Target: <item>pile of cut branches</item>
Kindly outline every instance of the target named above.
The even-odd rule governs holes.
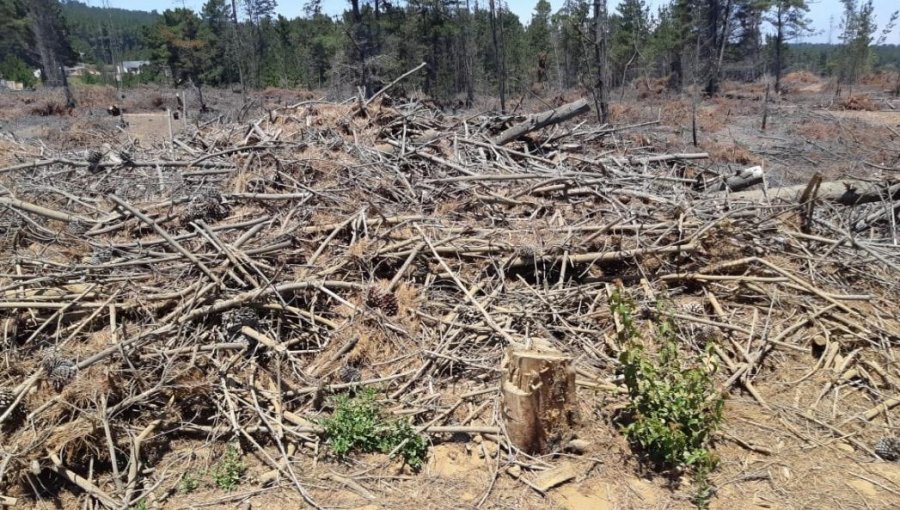
[[[316,505],[307,484],[319,478],[293,469],[297,456],[327,455],[324,419],[332,414],[329,396],[376,387],[380,406],[435,442],[457,434],[486,434],[516,456],[495,416],[505,348],[553,349],[576,357],[577,382],[588,401],[596,390],[626,398],[620,371],[620,322],[605,304],[619,283],[646,313],[637,313],[638,327],[651,321],[658,301],[670,303],[681,349],[697,354],[711,345],[721,364],[718,382],[721,395],[738,388],[770,407],[754,385],[771,354],[823,350],[816,368],[835,372],[823,393],[856,380],[870,387],[871,408],[849,423],[860,449],[868,451],[880,429],[865,425],[900,403],[889,347],[900,339],[899,181],[881,180],[813,181],[806,187],[756,190],[765,178],[760,168],[718,173],[705,154],[659,154],[610,143],[623,128],[560,122],[585,110],[581,103],[560,108],[566,115],[450,117],[416,102],[399,104],[384,95],[369,103],[308,101],[270,114],[250,124],[208,124],[164,147],[91,147],[80,153],[49,154],[0,169],[0,347],[0,490],[7,500],[34,498],[34,488],[59,478],[106,508],[125,508],[150,499],[160,503],[174,491],[182,477],[156,466],[176,439],[210,440],[256,452],[266,468],[254,477],[260,483],[283,480]],[[523,465],[544,468],[547,461],[522,457]]]

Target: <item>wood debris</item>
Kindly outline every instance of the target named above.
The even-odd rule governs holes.
[[[175,482],[145,468],[147,455],[164,442],[201,435],[224,444],[238,438],[245,449],[257,450],[269,470],[261,480],[285,479],[310,502],[314,501],[286,455],[324,455],[318,419],[328,414],[327,396],[363,386],[377,387],[393,410],[436,439],[454,434],[490,434],[510,448],[490,410],[499,400],[505,349],[545,345],[575,360],[576,381],[585,400],[599,390],[618,396],[616,324],[606,306],[610,284],[621,281],[650,317],[658,302],[695,303],[675,311],[685,349],[699,351],[712,340],[721,362],[721,392],[745,391],[767,406],[753,385],[771,355],[824,349],[817,370],[834,372],[827,389],[869,379],[883,389],[853,423],[854,431],[896,406],[899,376],[882,349],[900,339],[897,302],[900,273],[898,181],[821,182],[808,223],[801,228],[801,188],[742,190],[765,179],[759,168],[723,175],[703,166],[707,154],[660,154],[644,151],[607,151],[602,143],[624,128],[561,124],[548,112],[526,120],[541,131],[522,127],[521,119],[485,115],[450,117],[416,102],[398,104],[383,96],[369,103],[306,101],[246,124],[208,123],[163,149],[126,145],[96,154],[42,152],[42,157],[0,169],[0,270],[3,365],[0,371],[0,491],[4,502],[30,497],[29,481],[37,472],[57,472],[106,508],[125,508],[154,492],[158,501]],[[371,491],[336,473],[331,478],[369,497]],[[811,425],[839,438],[849,425]],[[587,109],[580,103],[563,108],[565,119]],[[575,475],[537,482],[543,491]],[[579,427],[605,426],[587,419]]]

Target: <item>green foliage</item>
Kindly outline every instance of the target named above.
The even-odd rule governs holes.
[[[845,8],[841,22],[841,33],[840,38],[842,45],[835,62],[839,82],[852,85],[866,72],[870,70],[874,62],[873,44],[883,44],[887,36],[892,31],[899,13],[895,11],[879,30],[876,19],[872,0],[864,0],[860,3],[856,0],[841,0]]]
[[[148,505],[146,501],[147,500],[141,499],[135,506],[131,507],[130,506],[130,510],[148,510]]]
[[[85,2],[69,0],[61,3],[73,48],[84,54],[82,61],[99,64],[111,64],[123,60],[142,60],[149,57],[150,50],[143,36],[144,29],[157,21],[160,15],[156,11],[150,12],[110,7],[106,8],[89,5]]]
[[[9,57],[14,57],[21,60],[30,65],[34,65],[38,62],[36,56],[31,49],[33,45],[33,38],[26,6],[23,0],[0,0],[0,60],[4,60]]]
[[[36,84],[37,80],[34,76],[31,69],[20,59],[12,55],[8,55],[0,64],[0,77],[8,80],[20,82],[26,87],[32,87]]]
[[[722,420],[723,399],[717,395],[711,373],[715,370],[700,366],[685,366],[677,348],[675,326],[670,317],[660,310],[655,338],[660,349],[654,360],[642,345],[632,321],[634,310],[633,302],[620,289],[609,298],[610,310],[619,315],[629,339],[620,357],[624,378],[630,401],[626,410],[629,421],[622,429],[627,438],[642,449],[654,463],[663,468],[685,468],[693,470],[700,485],[699,504],[708,497],[709,489],[706,478],[718,461],[709,446],[711,437]]]
[[[412,468],[417,470],[421,468],[427,455],[428,445],[427,439],[424,435],[417,433],[409,423],[403,420],[399,420],[388,426],[381,438],[379,449],[383,452],[392,453],[396,448],[396,454],[403,458],[406,463]]]
[[[213,480],[216,486],[225,491],[232,491],[237,487],[246,469],[246,465],[240,460],[240,453],[237,447],[233,445],[228,445],[222,459],[214,468],[212,472]]]
[[[184,494],[189,494],[193,492],[199,488],[200,482],[199,478],[195,477],[194,473],[188,472],[183,475],[178,485],[178,491]]]
[[[621,287],[616,287],[609,298],[609,303],[610,311],[617,316],[622,327],[617,333],[619,340],[624,342],[632,340],[638,336],[638,332],[634,320],[634,314],[636,307],[633,301]]]
[[[153,49],[153,59],[156,64],[168,66],[177,84],[191,80],[195,85],[200,85],[213,78],[215,68],[209,64],[213,56],[214,35],[210,29],[191,9],[178,8],[164,11],[163,16],[153,27],[147,30],[147,36]]]
[[[387,420],[377,406],[375,391],[367,389],[354,396],[347,394],[339,395],[333,398],[334,410],[332,416],[323,420],[321,425],[325,428],[326,444],[337,456],[342,458],[353,452],[369,453],[374,452],[391,453],[401,456],[410,467],[418,469],[423,465],[428,449],[427,439],[422,435],[417,433],[408,423],[402,420]]]

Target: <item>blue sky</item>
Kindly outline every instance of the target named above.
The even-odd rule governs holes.
[[[805,40],[812,42],[827,42],[830,20],[833,16],[834,30],[833,41],[837,41],[837,34],[841,13],[841,5],[839,0],[811,0],[811,17],[813,21],[813,27],[820,33]],[[161,11],[167,8],[186,6],[197,9],[203,4],[204,0],[106,0],[112,6],[125,8],[147,10],[156,9]],[[535,4],[538,0],[505,0],[511,10],[517,14],[524,23],[529,20]],[[900,8],[900,0],[873,0],[878,21],[881,25],[888,20],[891,12]],[[288,17],[294,17],[301,14],[305,0],[279,0],[278,12]],[[323,7],[328,14],[338,14],[350,3],[346,0],[323,0]],[[896,27],[886,42],[900,45],[900,27]],[[562,5],[564,0],[549,0],[555,11]],[[648,0],[652,10],[658,5],[663,4],[666,0]],[[81,0],[93,5],[102,5],[107,2],[101,0]],[[609,9],[613,11],[620,0],[609,0]]]

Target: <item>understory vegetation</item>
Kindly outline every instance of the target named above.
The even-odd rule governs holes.
[[[621,289],[610,295],[609,308],[620,320],[619,338],[626,344],[619,361],[630,400],[624,414],[623,434],[658,468],[692,471],[698,483],[697,502],[702,505],[712,494],[706,477],[717,465],[717,459],[710,445],[712,435],[722,421],[724,400],[716,393],[712,377],[715,366],[708,348],[705,363],[688,364],[679,352],[675,326],[663,307],[657,312],[657,324],[653,337],[647,340],[659,350],[654,356],[649,352],[634,321],[635,304]]]
[[[428,440],[424,435],[417,433],[406,420],[390,420],[378,406],[375,390],[365,389],[353,395],[347,393],[333,397],[334,413],[320,422],[325,430],[326,443],[330,450],[339,458],[344,458],[355,452],[366,453],[379,452],[398,456],[413,469],[420,469],[424,463],[428,449]]]

